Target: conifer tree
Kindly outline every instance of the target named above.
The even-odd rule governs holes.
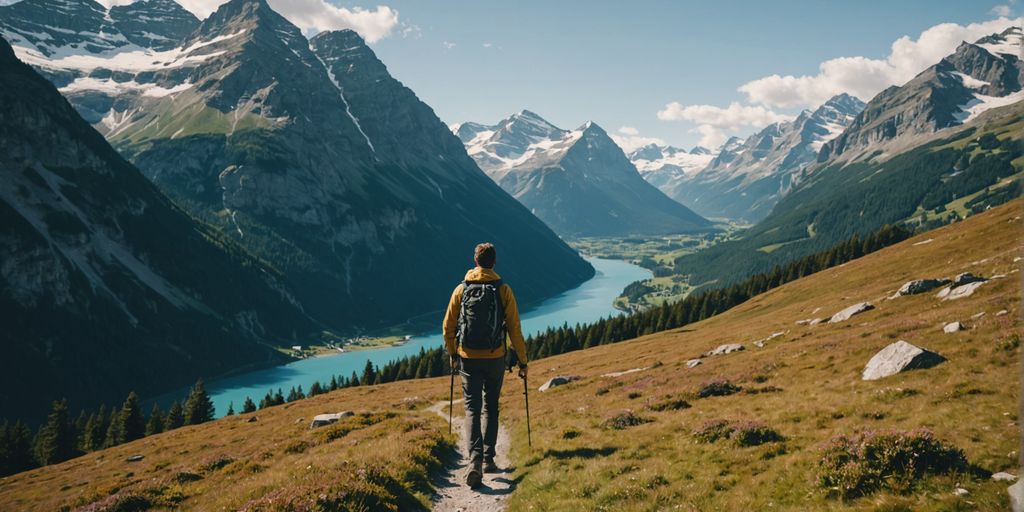
[[[361,377],[359,380],[361,384],[367,385],[371,384],[375,381],[376,374],[374,366],[370,360],[367,360]]]
[[[32,434],[28,427],[20,421],[12,424],[5,421],[0,427],[0,477],[31,469],[36,465],[33,457]]]
[[[231,416],[235,415],[235,412],[233,408],[233,402],[232,400],[229,404],[226,414],[226,416]]]
[[[145,422],[137,394],[134,391],[129,393],[127,398],[123,405],[120,413],[123,431],[123,442],[131,441],[142,438],[145,434],[146,426]]]
[[[319,381],[314,381],[312,385],[310,386],[308,396],[312,397],[320,394],[325,393]]]
[[[215,409],[212,401],[206,391],[203,380],[200,378],[193,387],[184,407],[184,420],[187,425],[197,425],[214,419]]]
[[[102,448],[105,439],[107,418],[106,410],[105,406],[101,406],[97,414],[90,417],[82,437],[82,447],[84,451],[94,451]]]
[[[104,449],[105,448],[116,446],[123,443],[125,439],[125,433],[123,417],[120,411],[115,410],[111,414],[111,418],[108,425],[103,444]]]
[[[165,421],[164,416],[158,405],[155,402],[146,425],[145,435],[148,436],[158,434],[164,431],[165,425]]]
[[[35,441],[34,452],[37,462],[41,465],[53,464],[67,460],[78,455],[77,445],[77,435],[74,429],[74,425],[69,416],[67,399],[63,399],[58,401],[54,401],[49,415],[46,424],[41,427]]]
[[[256,411],[256,405],[251,398],[247,396],[243,404],[242,413],[250,413]]]
[[[165,430],[167,431],[179,428],[185,424],[184,419],[184,413],[181,405],[178,401],[174,401],[168,411],[165,421]]]

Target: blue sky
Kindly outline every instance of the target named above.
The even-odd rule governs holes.
[[[409,86],[448,123],[470,120],[490,123],[526,107],[565,129],[593,120],[612,133],[624,126],[635,128],[640,137],[653,137],[688,148],[703,138],[695,129],[710,118],[687,106],[725,107],[737,101],[737,125],[712,127],[717,132],[708,142],[729,133],[748,134],[778,116],[792,115],[814,98],[753,100],[737,87],[770,75],[818,75],[819,64],[832,58],[861,56],[882,61],[889,56],[893,42],[906,35],[913,44],[923,32],[941,23],[968,24],[993,20],[1000,14],[1019,16],[1020,6],[999,2],[929,1],[787,2],[738,1],[734,2],[635,2],[457,1],[381,0],[398,13],[399,24],[389,36],[374,43],[373,48],[395,76]],[[717,126],[735,122],[716,118],[716,111],[706,111]],[[672,102],[680,103],[675,116],[670,112],[657,117]],[[353,7],[361,4],[344,2],[337,4]]]

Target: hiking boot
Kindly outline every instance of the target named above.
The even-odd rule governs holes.
[[[471,488],[477,488],[482,485],[483,475],[482,464],[478,461],[472,463],[471,468],[466,477],[466,484]]]
[[[497,465],[492,457],[487,457],[484,462],[483,469],[484,473],[499,473],[500,469]]]

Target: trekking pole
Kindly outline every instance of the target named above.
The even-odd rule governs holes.
[[[451,366],[450,391],[449,410],[449,434],[452,434],[452,430],[453,404],[454,382],[455,371],[454,362]]]
[[[532,450],[532,432],[530,422],[529,404],[528,395],[528,389],[527,378],[524,374],[523,378],[524,384],[524,389],[525,405],[527,422],[528,432],[528,445]]]

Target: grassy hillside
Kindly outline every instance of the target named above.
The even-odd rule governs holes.
[[[719,316],[677,330],[537,361],[531,367],[531,389],[554,375],[578,375],[581,380],[545,393],[531,391],[534,449],[527,450],[521,381],[508,377],[503,416],[512,431],[518,489],[509,501],[512,510],[767,510],[844,509],[855,510],[1006,510],[1006,483],[988,480],[986,472],[1018,472],[1019,276],[1014,258],[1020,253],[1022,199],[763,294]],[[408,509],[430,506],[428,475],[451,449],[445,422],[425,408],[447,397],[447,377],[343,390],[251,414],[185,428],[0,480],[0,502],[19,510],[50,510],[139,495],[157,505],[203,510],[229,509],[282,510],[294,505],[363,505]],[[876,430],[929,428],[941,442],[963,450],[971,469],[908,481],[890,480],[868,496],[843,501],[818,483],[824,446],[836,436]],[[868,382],[859,379],[864,365],[880,348],[901,339],[940,353],[949,360],[935,367]],[[950,276],[967,271],[984,276],[1009,275],[986,283],[972,297],[942,302],[931,293],[885,301],[906,280]],[[693,433],[713,420],[760,423],[778,434],[779,440],[742,448],[732,439],[701,443]],[[797,320],[827,316],[862,300],[872,302],[877,308],[836,325],[797,326]],[[307,430],[313,414],[348,409],[367,414],[331,427]],[[723,343],[743,343],[744,352],[706,358],[694,369],[685,362]],[[725,379],[741,389],[732,395],[698,398],[702,385]],[[964,332],[943,334],[942,325],[957,320],[967,325]],[[784,331],[760,349],[751,342]],[[650,367],[618,377],[602,377],[606,373]],[[961,498],[952,493],[957,486],[970,492]],[[134,453],[146,456],[139,462],[126,462]]]

